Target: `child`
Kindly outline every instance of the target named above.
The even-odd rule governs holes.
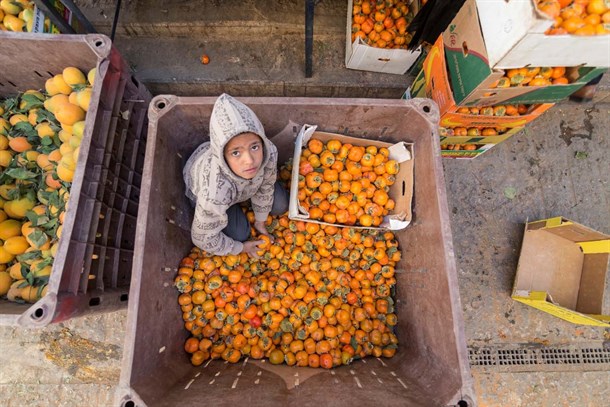
[[[227,94],[222,94],[215,103],[210,120],[210,141],[200,145],[190,157],[184,167],[183,174],[186,186],[186,194],[195,204],[195,212],[191,230],[192,241],[198,247],[211,254],[217,255],[238,254],[244,252],[256,257],[257,245],[263,241],[247,241],[250,236],[250,224],[239,204],[250,199],[255,216],[254,228],[260,233],[269,236],[265,226],[265,222],[269,214],[278,215],[288,211],[288,193],[277,181],[277,148],[266,137],[262,124],[250,108]]]

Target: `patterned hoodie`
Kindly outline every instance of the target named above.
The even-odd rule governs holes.
[[[227,94],[222,94],[215,103],[210,120],[210,142],[206,142],[199,146],[188,160],[183,170],[183,174],[186,186],[186,196],[197,204],[191,229],[192,240],[195,245],[209,253],[217,255],[238,254],[243,250],[243,244],[230,238],[221,231],[228,225],[227,209],[234,204],[250,199],[256,220],[265,221],[272,207],[274,187],[277,175],[277,148],[266,138],[263,126],[253,111],[245,105]],[[231,138],[246,132],[252,132],[261,137],[264,147],[264,157],[258,172],[252,179],[248,180],[237,175],[232,171],[224,158],[224,148]]]

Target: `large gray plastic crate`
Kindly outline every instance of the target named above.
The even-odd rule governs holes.
[[[47,295],[34,304],[19,304],[0,298],[0,325],[38,327],[94,312],[110,311],[126,306],[131,275],[138,206],[145,152],[147,127],[147,110],[151,97],[147,89],[135,79],[119,52],[113,47],[109,38],[103,35],[56,35],[0,32],[0,97],[12,96],[29,89],[43,89],[46,80],[69,66],[75,66],[85,72],[97,66],[97,73],[80,150],[80,156],[71,189],[70,199],[57,254],[54,262]]]
[[[398,266],[396,292],[398,351],[392,359],[367,358],[332,370],[306,369],[307,374],[295,377],[296,368],[285,366],[270,368],[268,364],[246,360],[234,365],[215,360],[193,368],[183,348],[187,335],[173,282],[179,262],[192,248],[190,232],[192,208],[184,194],[181,165],[197,145],[208,138],[208,125],[215,98],[156,96],[149,107],[149,132],[141,195],[122,370],[116,404],[122,407],[147,406],[234,405],[246,402],[248,406],[474,406],[475,402],[465,342],[437,129],[439,117],[436,105],[429,99],[400,100],[284,98],[241,98],[260,118],[269,137],[285,130],[287,135],[277,142],[280,156],[291,156],[293,124],[317,124],[320,130],[391,142],[405,141],[414,142],[414,215],[412,225],[396,234],[404,253]]]

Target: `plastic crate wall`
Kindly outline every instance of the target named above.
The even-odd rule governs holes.
[[[61,72],[66,66],[75,66],[85,71],[96,65],[97,73],[78,161],[58,250],[53,267],[47,295],[34,304],[17,304],[0,299],[0,324],[38,327],[90,313],[114,310],[126,305],[130,283],[139,195],[145,151],[147,126],[147,111],[151,96],[147,89],[135,79],[119,52],[113,48],[109,39],[102,35],[45,35],[13,33],[0,33],[0,53],[10,57],[9,62],[0,62],[0,97],[10,96],[31,88],[42,89],[47,78]]]

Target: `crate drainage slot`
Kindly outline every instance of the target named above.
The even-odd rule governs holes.
[[[602,344],[596,343],[554,347],[530,344],[514,345],[504,345],[481,347],[469,346],[469,360],[471,367],[496,371],[517,372],[558,371],[603,371],[610,370],[610,348],[605,348]]]

